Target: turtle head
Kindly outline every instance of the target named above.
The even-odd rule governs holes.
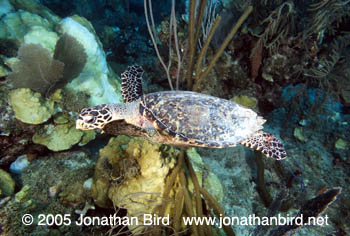
[[[100,105],[82,109],[76,122],[76,128],[82,130],[84,130],[103,129],[104,125],[113,120],[113,113],[111,107],[110,109],[110,105],[105,104],[101,105]]]

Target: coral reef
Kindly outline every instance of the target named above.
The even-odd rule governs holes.
[[[4,148],[9,150],[2,158],[2,163],[9,163],[29,145],[28,154],[34,155],[38,150],[32,142],[44,145],[50,150],[55,151],[67,150],[75,144],[84,145],[95,138],[95,133],[77,131],[71,123],[74,119],[74,112],[78,112],[85,106],[111,102],[118,102],[121,96],[116,92],[120,82],[114,79],[116,75],[109,71],[101,44],[90,23],[86,20],[77,16],[73,18],[67,18],[62,20],[49,10],[33,1],[24,2],[18,1],[11,2],[21,10],[8,9],[10,12],[4,12],[4,16],[0,22],[2,25],[0,33],[2,40],[2,46],[13,43],[10,39],[15,39],[23,43],[18,52],[18,59],[14,58],[12,54],[4,50],[0,51],[7,57],[1,59],[5,64],[6,68],[10,67],[13,71],[9,73],[4,68],[4,76],[8,74],[5,85],[6,89],[2,95],[7,98],[12,109],[8,108],[5,103],[1,113],[3,118],[1,124],[1,132],[8,137],[1,137]],[[20,135],[19,129],[24,129],[25,124],[17,124],[12,113],[17,119],[27,124],[41,125],[37,127],[27,127],[32,132],[27,132],[25,137]],[[22,144],[9,149],[17,140],[21,140]],[[21,88],[10,91],[11,88]]]
[[[72,36],[65,34],[57,40],[57,36],[49,42],[56,41],[53,58],[50,54],[50,51],[39,44],[34,44],[34,42],[46,43],[38,37],[33,43],[33,40],[26,40],[28,37],[33,38],[30,32],[25,35],[25,44],[21,45],[18,51],[18,61],[15,61],[11,66],[13,72],[9,74],[8,78],[12,81],[15,88],[29,88],[35,91],[40,92],[43,96],[47,97],[57,89],[62,88],[80,74],[85,65],[87,56],[82,45]],[[38,35],[45,34],[57,34],[52,32],[38,33]]]
[[[15,120],[16,120],[15,117],[14,112],[13,110],[9,108],[8,104],[4,102],[0,106],[0,120],[1,118],[0,127],[0,136],[9,136],[14,126]],[[7,95],[7,92],[6,93]]]
[[[179,152],[171,147],[150,142],[144,139],[137,138],[133,139],[121,135],[116,138],[111,138],[105,147],[99,151],[99,158],[96,166],[92,188],[92,195],[97,205],[101,207],[116,207],[126,209],[128,217],[139,217],[141,223],[137,225],[129,225],[129,230],[134,233],[143,232],[148,232],[153,228],[148,226],[143,226],[143,214],[154,214],[173,217],[176,225],[176,214],[179,194],[182,190],[179,177],[174,176],[177,159]],[[216,176],[208,170],[204,170],[201,158],[193,147],[187,151],[189,160],[194,163],[194,170],[199,181],[199,185],[213,194],[213,202],[219,202],[223,201],[224,195],[220,182]],[[193,179],[188,177],[188,189],[193,193],[196,185]],[[181,230],[178,227],[176,231]]]
[[[50,90],[62,77],[64,65],[61,61],[55,60],[50,57],[50,51],[37,44],[24,44],[19,48],[18,53],[18,59],[20,60],[12,65],[12,71],[8,78],[12,81],[15,88],[28,88],[34,91],[39,92],[45,97]]]
[[[205,166],[210,166],[210,170],[219,178],[224,188],[224,192],[225,196],[222,201],[221,205],[224,211],[227,216],[245,216],[249,215],[249,212],[253,212],[257,210],[256,202],[260,202],[258,193],[255,189],[256,183],[251,180],[254,171],[251,167],[253,158],[250,151],[247,154],[243,147],[239,147],[235,148],[231,148],[214,150],[210,150],[199,147],[198,151],[202,158]],[[234,228],[234,232],[238,235],[248,235],[250,230],[243,226],[236,225]]]
[[[68,85],[68,87],[76,92],[83,92],[89,95],[89,105],[96,105],[106,103],[112,103],[121,102],[123,98],[116,92],[120,90],[120,85],[117,81],[112,79],[107,64],[104,51],[102,50],[102,46],[90,23],[84,18],[77,16],[72,17],[67,17],[60,22],[60,31],[67,34],[74,36],[77,41],[83,45],[88,56],[86,64],[81,74]]]
[[[155,213],[156,208],[162,201],[161,197],[164,190],[166,176],[174,166],[176,161],[177,152],[171,148],[165,152],[161,152],[161,145],[152,143],[142,139],[131,139],[125,136],[119,136],[116,138],[111,138],[107,146],[100,150],[100,157],[97,163],[92,188],[92,192],[97,204],[102,207],[111,206],[110,204],[128,209],[128,216],[136,215],[141,212]],[[139,204],[131,204],[134,195],[136,201],[140,197]],[[143,196],[149,200],[142,201]]]
[[[258,102],[256,98],[247,96],[248,95],[243,95],[239,96],[234,96],[232,100],[237,103],[245,107],[252,108],[252,109],[256,108]]]
[[[95,159],[91,158],[82,152],[69,152],[65,153],[57,153],[38,160],[31,161],[27,167],[22,170],[21,179],[22,184],[22,189],[0,207],[0,228],[1,232],[19,235],[25,235],[45,233],[50,234],[58,231],[61,234],[71,233],[76,235],[81,234],[84,230],[76,225],[74,222],[76,218],[75,210],[83,208],[85,204],[90,198],[90,190],[83,187],[85,181],[92,176],[95,163]],[[37,218],[39,214],[69,214],[73,222],[69,228],[63,225],[57,227],[51,227],[36,225],[31,226],[23,225],[21,219],[24,214],[30,214]]]
[[[15,182],[11,176],[10,174],[5,171],[1,169],[0,170],[0,196],[3,197],[9,196],[13,194],[14,192],[15,186]]]
[[[63,78],[56,83],[53,89],[63,88],[66,84],[70,82],[74,79],[79,76],[83,69],[86,63],[87,59],[87,54],[85,53],[85,49],[82,44],[77,41],[74,36],[64,33],[57,42],[55,46],[54,59],[59,61],[64,64]]]
[[[44,127],[42,131],[41,130],[35,133],[35,134],[32,138],[33,142],[39,144],[45,145],[49,149],[53,151],[60,151],[69,149],[75,144],[79,143],[83,135],[85,133],[79,130],[76,130],[74,124],[69,124],[64,124],[53,126],[55,125],[48,125]]]
[[[55,113],[54,106],[54,102],[46,99],[41,96],[40,93],[36,93],[32,92],[29,88],[23,88],[19,89],[12,90],[9,94],[9,102],[15,113],[16,118],[20,120],[25,123],[32,124],[40,124],[45,122]]]
[[[10,12],[4,15],[0,23],[0,38],[14,38],[19,40],[23,42],[24,36],[32,29],[36,27],[41,27],[45,29],[49,29],[49,30],[53,29],[53,25],[44,18],[40,17],[39,15],[33,14],[26,11],[21,10],[14,12]]]

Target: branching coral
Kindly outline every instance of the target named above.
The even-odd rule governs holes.
[[[326,55],[319,59],[315,62],[312,68],[306,69],[302,69],[302,74],[308,78],[308,84],[321,88],[329,95],[334,95],[339,96],[342,92],[343,85],[346,84],[346,76],[344,76],[344,72],[348,67],[349,63],[346,59],[347,52],[346,51],[347,47],[350,43],[349,36],[339,36],[330,44],[327,55]]]
[[[14,65],[13,72],[9,75],[9,79],[14,82],[13,83],[16,88],[29,88],[44,95],[62,78],[63,74],[64,64],[61,62],[52,58],[49,51],[41,46],[37,44],[25,44],[20,47],[18,53],[19,62]]]
[[[178,84],[181,66],[181,58],[177,36],[177,26],[175,14],[175,1],[173,0],[172,5],[169,26],[169,36],[170,34],[169,41],[169,59],[167,65],[162,58],[159,51],[156,40],[157,39],[156,34],[155,26],[153,17],[152,4],[152,0],[144,0],[145,17],[148,30],[150,36],[156,52],[158,58],[160,62],[166,73],[169,85],[171,90],[175,89],[174,88],[171,79],[170,74],[170,70],[172,63],[171,59],[172,47],[172,41],[174,36],[176,54],[178,59],[176,64],[178,65],[176,79],[176,89],[178,89]]]
[[[171,80],[170,73],[172,58],[172,45],[174,40],[175,49],[175,53],[177,57],[176,82],[176,89],[179,89],[179,77],[183,70],[185,74],[187,87],[188,90],[200,91],[202,90],[201,85],[204,84],[204,79],[212,69],[240,27],[252,11],[252,6],[247,6],[244,12],[218,49],[206,68],[202,70],[203,63],[210,43],[221,20],[221,18],[214,13],[215,6],[205,0],[195,1],[197,0],[191,0],[189,3],[188,41],[183,56],[180,52],[180,48],[177,33],[175,13],[175,1],[172,1],[172,6],[169,27],[169,41],[168,45],[169,49],[169,58],[167,66],[160,55],[156,40],[156,32],[153,17],[151,0],[144,0],[144,4],[147,27],[159,60],[167,75],[167,76],[170,87],[173,91],[174,87]],[[200,50],[197,50],[197,44],[201,45]],[[187,67],[182,70],[182,64],[183,64]],[[202,39],[206,40],[203,43]],[[197,51],[199,51],[197,56]]]
[[[250,5],[245,11],[231,30],[220,47],[215,54],[204,71],[201,70],[202,64],[203,59],[205,52],[207,49],[217,26],[220,18],[219,17],[212,28],[208,38],[206,42],[200,52],[199,56],[197,60],[196,69],[196,77],[194,85],[193,90],[199,92],[201,89],[201,83],[202,85],[204,79],[209,73],[213,68],[215,64],[220,57],[231,40],[238,30],[239,28],[247,18],[252,11],[253,9]],[[191,82],[188,82],[188,85],[191,84]]]
[[[251,52],[250,56],[251,62],[251,78],[254,80],[258,75],[259,70],[262,63],[263,55],[263,49],[268,49],[270,56],[276,55],[281,44],[287,40],[287,36],[290,32],[294,19],[294,4],[291,2],[285,2],[273,11],[270,14],[267,18],[262,21],[261,25],[265,26],[265,30],[259,35],[254,35],[259,38]]]
[[[83,45],[77,41],[74,37],[66,33],[64,33],[57,42],[55,47],[54,58],[56,60],[58,60],[64,63],[64,68],[63,75],[62,79],[58,81],[55,85],[54,89],[62,88],[65,85],[70,82],[80,74],[84,67],[86,63],[87,59],[87,54],[85,53]]]
[[[201,29],[202,34],[202,38],[198,40],[199,48],[202,48],[202,45],[207,41],[210,31],[212,28],[218,16],[217,10],[219,3],[218,5],[218,0],[214,1],[208,1],[206,5],[205,10],[201,24],[202,31]],[[244,7],[242,11],[244,11],[249,5],[244,6]]]
[[[263,33],[259,35],[255,35],[260,38],[259,39],[255,47],[252,51],[251,57],[261,50],[261,47],[264,47],[268,49],[271,56],[277,53],[278,48],[282,42],[286,40],[287,35],[290,33],[294,20],[293,14],[295,13],[294,8],[294,4],[291,2],[285,2],[273,11],[266,19],[262,21],[261,25],[266,25]]]
[[[201,218],[205,217],[203,207],[203,202],[205,202],[206,208],[208,210],[218,217],[222,217],[225,215],[215,198],[204,189],[199,183],[197,175],[194,170],[191,162],[186,154],[185,150],[182,149],[176,166],[168,178],[163,196],[164,200],[163,204],[160,208],[159,215],[164,215],[164,213],[169,206],[175,202],[174,212],[172,212],[171,216],[173,220],[175,233],[179,233],[181,228],[181,216],[195,217],[194,216]],[[191,225],[190,229],[193,235],[213,235],[213,229],[206,225]],[[235,235],[231,227],[227,226],[223,226],[223,229],[227,235]],[[171,189],[175,189],[176,193],[173,197],[169,198]],[[190,180],[193,184],[193,189],[190,191],[189,184]],[[180,183],[175,183],[177,178]],[[180,184],[178,188],[175,188],[177,184]]]
[[[349,5],[350,1],[334,0],[321,0],[318,2],[309,5],[309,10],[312,14],[309,24],[307,28],[303,33],[303,38],[306,39],[313,34],[317,34],[317,41],[322,42],[324,35],[325,31],[327,30],[334,33],[334,28],[331,24],[339,25],[339,24],[345,16],[350,16],[349,12],[350,8]]]
[[[82,45],[73,37],[65,33],[56,43],[54,57],[52,57],[49,50],[38,44],[25,44],[20,47],[18,51],[18,57],[19,61],[13,65],[13,72],[9,74],[9,78],[13,83],[15,88],[29,88],[34,91],[39,92],[43,95],[46,96],[50,95],[56,89],[61,88],[66,84],[79,75],[85,65],[87,56]]]
[[[256,41],[251,41],[252,50],[250,56],[250,72],[252,81],[257,84],[260,78],[267,80],[268,84],[259,84],[258,86],[265,90],[263,99],[271,101],[278,101],[271,94],[279,94],[282,90],[283,86],[290,84],[304,83],[308,87],[313,87],[320,88],[326,92],[327,96],[331,96],[348,100],[347,92],[341,92],[347,83],[343,72],[346,71],[346,53],[349,41],[347,24],[349,20],[349,1],[345,0],[310,0],[302,3],[294,4],[290,1],[286,1],[276,7],[277,1],[254,1],[254,9],[258,8],[266,3],[266,6],[260,15],[255,13],[255,18],[249,29],[251,35],[258,37]],[[274,106],[279,106],[279,102],[274,102]],[[324,103],[317,101],[317,104]]]

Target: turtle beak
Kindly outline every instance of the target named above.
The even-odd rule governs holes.
[[[76,129],[83,130],[88,130],[88,129],[85,124],[83,120],[79,119],[76,121]]]

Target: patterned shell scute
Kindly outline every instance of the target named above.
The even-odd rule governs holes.
[[[164,131],[170,136],[181,141],[190,143],[194,142],[209,147],[219,147],[232,146],[247,138],[262,128],[264,120],[257,116],[255,112],[249,109],[243,107],[233,102],[215,97],[188,91],[168,91],[164,92],[158,92],[145,95],[141,99],[140,113],[149,120],[153,122],[158,129]]]

